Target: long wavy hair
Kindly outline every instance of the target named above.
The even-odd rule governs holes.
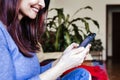
[[[41,36],[43,33],[45,29],[44,25],[44,23],[45,25],[44,20],[47,14],[48,7],[50,2],[50,0],[45,0],[45,3],[46,7],[39,11],[39,12],[36,18],[35,19],[31,19],[27,17],[25,17],[20,21],[18,20],[18,16],[19,10],[20,0],[0,0],[0,19],[3,23],[4,24],[7,26],[7,29],[10,34],[18,47],[20,51],[24,56],[28,57],[32,57],[32,54],[29,53],[37,53],[35,52],[40,51],[40,47],[39,43]]]

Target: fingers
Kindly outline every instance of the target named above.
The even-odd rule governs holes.
[[[90,49],[91,45],[92,44],[89,44],[85,47],[88,48]]]
[[[80,48],[75,48],[73,49],[71,54],[78,54],[84,51],[85,48],[83,47],[78,47]]]
[[[79,49],[80,50],[75,50],[77,54],[77,57],[83,57],[84,58],[89,52],[91,45],[92,44],[88,44],[86,47],[86,48],[81,47],[77,49]]]
[[[65,53],[69,52],[70,51],[74,48],[78,47],[80,45],[76,43],[73,43],[67,47],[64,52]]]
[[[88,44],[86,48],[88,48],[89,49],[87,53],[88,54],[90,50],[91,46],[91,44]]]
[[[91,46],[90,44],[89,45],[88,44],[86,48],[78,48],[81,49],[81,50],[78,51],[79,53],[76,54],[76,55],[74,55],[74,58],[77,60],[78,60],[78,65],[82,64],[82,63],[84,61],[87,54],[88,54]],[[77,50],[76,51],[77,51]]]
[[[79,46],[77,45],[79,44],[73,43],[69,46],[68,47],[64,52],[65,52],[64,56],[63,54],[60,60],[59,59],[60,63],[65,63],[63,64],[67,66],[65,67],[70,67],[71,68],[75,66],[77,66],[81,64],[82,64],[82,63],[84,60],[86,55],[89,51],[91,46],[90,44],[85,47],[84,49],[84,47],[74,48]],[[66,53],[67,53],[67,54],[66,55]]]

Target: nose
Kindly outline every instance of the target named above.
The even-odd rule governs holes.
[[[39,4],[43,9],[45,6],[45,1],[43,0],[39,0]]]

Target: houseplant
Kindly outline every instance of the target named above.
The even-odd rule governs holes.
[[[96,39],[92,41],[91,44],[92,45],[90,51],[103,51],[104,48],[103,47],[101,39]]]
[[[103,47],[101,39],[96,39],[92,41],[91,44],[92,45],[90,51],[90,53],[94,60],[103,60],[103,52],[102,52],[104,48]]]
[[[92,33],[92,31],[90,29],[89,21],[93,22],[94,26],[95,24],[98,29],[99,29],[99,25],[98,22],[90,17],[80,17],[74,18],[72,17],[76,15],[76,14],[82,10],[88,9],[92,10],[92,7],[88,6],[81,8],[76,11],[73,16],[70,16],[70,14],[65,15],[63,8],[53,8],[49,10],[52,11],[56,11],[57,14],[51,17],[47,18],[47,27],[45,32],[42,38],[41,42],[43,49],[44,52],[57,52],[62,51],[69,45],[73,42],[80,43],[83,41],[86,36],[90,33]],[[82,25],[78,22],[82,22],[84,25],[85,26],[80,26]]]

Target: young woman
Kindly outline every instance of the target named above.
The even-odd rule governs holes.
[[[81,48],[77,48],[78,44],[74,43],[73,43],[64,51],[62,56],[58,59],[55,61],[48,64],[44,66],[40,66],[39,63],[38,59],[35,53],[41,50],[40,49],[39,43],[42,33],[43,35],[44,29],[44,19],[46,18],[49,1],[50,0],[4,0],[0,0],[0,80],[54,80],[58,78],[58,77],[62,75],[62,73],[71,68],[75,67],[79,65],[83,62],[86,55],[89,52],[90,46],[89,44],[86,48],[80,47]],[[61,79],[64,80],[68,80],[66,79],[72,80],[89,80],[90,78],[90,73],[83,69],[78,69],[65,76]],[[75,78],[77,74],[77,78],[76,79],[72,79],[74,76]],[[70,79],[69,79],[69,75],[72,78]]]

